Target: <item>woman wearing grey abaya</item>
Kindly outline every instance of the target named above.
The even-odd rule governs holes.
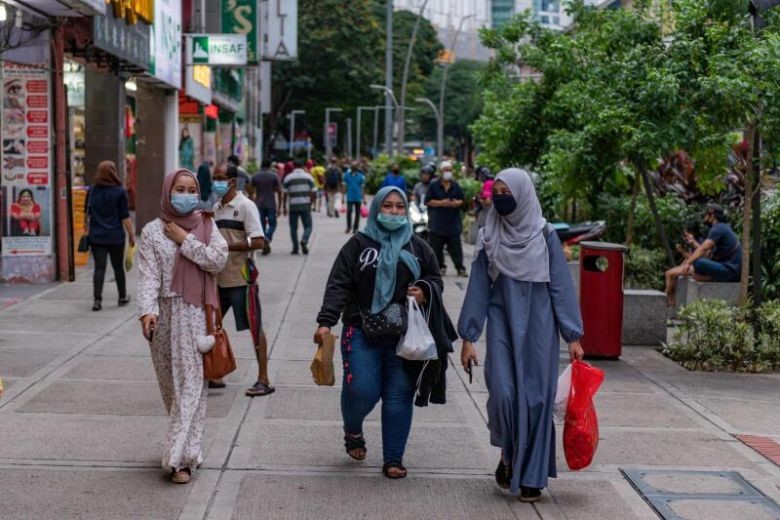
[[[493,187],[493,205],[489,210],[485,227],[480,230],[469,283],[457,330],[463,339],[461,358],[464,368],[479,361],[473,343],[479,339],[487,319],[485,378],[489,394],[487,409],[491,444],[501,449],[501,459],[496,472],[496,483],[527,503],[539,500],[549,477],[556,477],[553,409],[558,373],[560,335],[569,345],[570,359],[582,359],[583,353],[579,340],[583,333],[582,322],[574,288],[557,235],[543,217],[530,175],[523,170],[513,168],[502,171],[497,177]]]

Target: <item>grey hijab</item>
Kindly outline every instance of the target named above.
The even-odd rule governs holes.
[[[494,281],[500,274],[517,281],[550,282],[548,249],[544,232],[547,222],[543,216],[533,183],[528,173],[522,169],[510,168],[500,172],[495,179],[504,183],[508,186],[517,203],[517,207],[510,215],[500,216],[493,206],[489,209],[485,226],[480,230],[477,241],[476,253],[484,249],[489,263],[489,275]]]

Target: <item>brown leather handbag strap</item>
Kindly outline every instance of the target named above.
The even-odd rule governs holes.
[[[213,317],[215,309],[212,305],[207,304],[204,306],[205,310],[206,317],[207,335],[214,335],[216,331],[214,328]]]

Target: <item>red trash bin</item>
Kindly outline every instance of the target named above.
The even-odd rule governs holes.
[[[610,243],[585,241],[580,244],[580,305],[584,329],[584,335],[581,341],[586,356],[618,358],[622,352],[623,288],[624,266],[624,255],[627,249],[624,245]]]

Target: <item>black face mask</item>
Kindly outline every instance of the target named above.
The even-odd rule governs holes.
[[[510,214],[515,210],[517,206],[517,202],[512,194],[498,194],[493,196],[493,204],[496,210],[500,215],[505,216]]]

